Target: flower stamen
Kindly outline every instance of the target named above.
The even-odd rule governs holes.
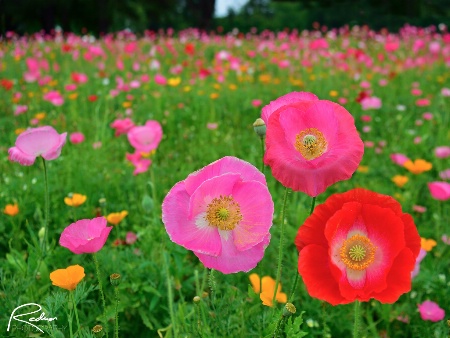
[[[208,205],[205,218],[209,225],[216,227],[221,230],[233,230],[236,226],[242,219],[242,213],[241,215],[239,204],[235,202],[232,196],[222,196],[213,199]]]
[[[314,128],[307,128],[296,135],[296,140],[294,146],[297,151],[307,160],[312,160],[321,156],[327,149],[327,141],[323,135],[318,129]]]
[[[368,237],[357,234],[349,238],[350,239],[345,240],[339,252],[342,261],[349,269],[362,271],[372,264],[374,260],[377,247],[373,245]]]

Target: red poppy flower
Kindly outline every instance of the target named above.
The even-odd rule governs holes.
[[[98,98],[98,96],[96,95],[90,95],[89,94],[88,99],[90,102],[95,102]]]
[[[390,196],[382,195],[365,189],[357,188],[342,194],[335,194],[329,197],[324,204],[318,206],[299,229],[295,241],[299,254],[298,270],[311,296],[328,302],[333,305],[350,303],[356,300],[367,301],[373,297],[383,303],[393,303],[403,294],[411,290],[411,273],[414,268],[416,259],[420,251],[420,238],[411,215],[403,213],[400,204]]]
[[[1,79],[0,81],[0,85],[7,91],[11,89],[12,88],[14,84],[11,80],[5,79]]]

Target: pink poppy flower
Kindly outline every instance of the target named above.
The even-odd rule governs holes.
[[[445,169],[447,170],[444,170],[440,172],[439,173],[439,177],[444,180],[446,180],[450,179],[450,169]]]
[[[292,92],[282,96],[275,100],[270,102],[269,104],[262,108],[262,112],[261,117],[267,126],[270,117],[274,112],[281,108],[285,106],[292,105],[306,101],[313,101],[318,100],[317,96],[311,93],[307,92]]]
[[[442,88],[441,91],[441,95],[445,97],[449,97],[450,95],[450,88]]]
[[[417,101],[415,102],[417,106],[422,107],[429,106],[430,104],[430,100],[426,98],[422,98],[422,99],[415,100]]]
[[[251,106],[258,107],[262,104],[262,100],[258,99],[253,99],[255,100],[252,100],[251,104],[253,105]]]
[[[450,156],[450,147],[446,146],[435,147],[435,156],[439,158],[446,158]]]
[[[413,211],[420,213],[425,213],[427,210],[427,208],[423,206],[418,205],[414,205],[413,207]]]
[[[71,143],[76,144],[82,143],[85,139],[85,137],[83,133],[79,132],[75,132],[70,134],[69,139]]]
[[[115,129],[115,135],[116,137],[122,134],[124,134],[128,133],[129,130],[135,126],[133,121],[129,118],[124,118],[126,119],[117,119],[110,124],[110,127],[114,129]]]
[[[437,322],[445,318],[445,311],[441,308],[440,308],[438,304],[432,301],[428,300],[427,300],[417,306],[420,313],[421,318],[424,320],[428,320],[433,322]]]
[[[427,184],[432,197],[433,198],[437,200],[445,201],[449,199],[450,199],[450,183],[444,182],[431,182]]]
[[[149,152],[157,148],[162,138],[162,128],[158,121],[152,120],[148,120],[144,126],[136,126],[130,129],[127,135],[129,141],[132,146],[137,150],[143,152]]]
[[[422,116],[425,120],[432,120],[433,116],[433,114],[429,112],[425,112]]]
[[[423,260],[427,253],[427,251],[422,248],[421,247],[419,254],[416,259],[414,270],[411,273],[411,278],[414,278],[419,274],[420,270],[420,264],[422,260]]]
[[[17,105],[15,110],[14,112],[14,116],[20,115],[24,113],[28,110],[28,106],[26,105]]]
[[[89,219],[83,219],[71,224],[64,229],[60,237],[59,244],[62,246],[67,248],[75,254],[94,253],[102,249],[107,239],[109,234],[113,227],[108,227],[106,218],[102,217],[98,217],[91,220]]]
[[[380,109],[382,105],[382,102],[380,98],[376,97],[367,97],[363,99],[360,101],[363,110],[374,109]]]
[[[269,231],[272,224],[274,205],[263,174],[259,170],[249,163],[234,157],[224,157],[191,174],[183,181],[178,182],[169,192],[162,203],[162,219],[170,239],[174,242],[192,251],[206,267],[218,270],[225,274],[252,270],[263,257],[264,251],[270,240],[270,235]]]
[[[130,245],[134,244],[137,240],[138,239],[136,234],[132,232],[127,232],[125,241],[126,243],[126,244]]]
[[[167,80],[163,75],[159,74],[157,74],[156,76],[155,74],[154,80],[156,84],[161,85],[165,85],[167,84]]]
[[[64,103],[64,99],[58,91],[50,91],[45,94],[44,93],[43,99],[50,102],[51,103],[56,106],[60,106]]]
[[[72,81],[76,83],[81,84],[85,83],[89,80],[88,79],[87,75],[83,73],[79,73],[73,72],[71,75]]]
[[[67,133],[58,134],[56,130],[49,126],[44,126],[42,127],[29,129],[19,135],[16,140],[15,145],[8,150],[10,160],[21,164],[22,165],[29,166],[33,164],[38,156],[42,156],[46,160],[54,160],[60,156],[61,150],[66,141]]]
[[[333,102],[325,100],[318,100],[306,101],[300,96],[300,101],[295,101],[295,95],[288,95],[280,98],[263,108],[262,116],[268,119],[268,115],[271,114],[267,125],[266,142],[266,152],[264,156],[264,162],[271,167],[273,176],[285,186],[297,191],[301,191],[311,196],[316,196],[325,191],[327,187],[339,181],[349,179],[356,170],[362,158],[364,151],[364,146],[355,127],[353,117],[345,108]]]
[[[207,129],[214,130],[218,128],[218,123],[213,122],[209,122],[208,124],[207,122]]]
[[[390,155],[390,159],[396,164],[403,167],[404,163],[410,160],[406,155],[399,153],[395,153]]]

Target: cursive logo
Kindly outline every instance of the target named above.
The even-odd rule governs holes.
[[[15,320],[24,323],[33,327],[43,333],[45,332],[40,328],[37,326],[31,323],[32,322],[46,321],[50,322],[57,319],[57,317],[49,318],[46,317],[45,312],[42,311],[42,307],[38,304],[34,303],[28,303],[19,306],[12,311],[14,312],[12,312],[8,323],[7,332],[9,332],[11,321],[11,320]],[[28,306],[37,306],[38,308],[37,310],[21,314],[15,314],[18,309]],[[27,322],[27,320],[19,319],[21,317],[41,312],[39,317],[30,317]]]

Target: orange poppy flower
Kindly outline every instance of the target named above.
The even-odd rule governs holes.
[[[17,203],[13,203],[15,204],[9,204],[5,206],[4,211],[3,211],[6,215],[13,216],[17,215],[19,212],[19,208]]]
[[[59,287],[70,291],[75,289],[79,282],[85,277],[84,268],[79,265],[68,266],[66,269],[60,269],[53,271],[50,275],[50,280],[52,281],[52,285],[58,286]]]
[[[408,182],[408,178],[407,176],[399,175],[395,175],[392,179],[392,180],[397,186],[401,188]]]
[[[128,214],[128,211],[124,210],[123,211],[116,213],[111,213],[106,216],[108,223],[115,225],[119,224]]]
[[[276,281],[272,277],[268,276],[264,276],[261,281],[262,289],[262,293],[260,290],[260,278],[258,274],[252,273],[249,277],[253,289],[255,293],[260,293],[260,298],[263,302],[263,306],[264,305],[272,307],[273,305],[273,296],[274,294]],[[281,283],[279,283],[276,295],[276,300],[281,303],[287,303],[287,295],[281,291]]]
[[[436,241],[432,239],[428,239],[421,237],[421,248],[428,252],[432,250],[435,245],[436,247],[437,243]]]
[[[64,201],[66,205],[74,207],[77,207],[81,205],[86,201],[87,197],[87,196],[77,193],[72,193],[68,195],[70,196],[64,198]]]
[[[420,174],[426,171],[428,171],[432,169],[432,164],[422,159],[416,159],[414,162],[410,160],[407,160],[403,165],[407,170],[414,174]]]

